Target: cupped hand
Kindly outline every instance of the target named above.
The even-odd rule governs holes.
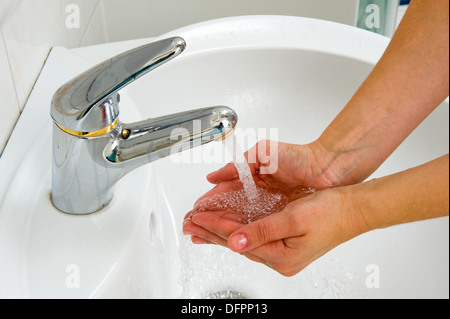
[[[345,187],[324,190],[308,196],[292,201],[280,212],[248,224],[244,224],[236,217],[235,212],[227,210],[196,213],[192,218],[191,223],[194,227],[187,227],[186,231],[193,236],[193,242],[199,244],[214,244],[221,245],[241,254],[254,261],[264,264],[285,276],[293,276],[302,270],[315,260],[342,243],[363,233],[368,230],[363,218],[352,206],[350,192]]]
[[[329,168],[329,160],[334,154],[322,147],[320,143],[316,142],[306,145],[297,145],[265,140],[258,143],[251,149],[244,154],[254,177],[255,181],[264,183],[268,187],[279,189],[287,193],[291,193],[306,188],[312,188],[319,190],[342,185],[337,176]],[[239,178],[237,169],[233,163],[229,163],[224,167],[212,173],[207,176],[208,181],[213,184],[218,184],[224,181],[235,180]]]
[[[242,219],[243,212],[235,206],[223,203],[223,196],[243,189],[235,166],[232,162],[219,170],[208,175],[207,180],[217,185],[197,201],[192,211],[186,214],[183,227],[184,234],[190,235],[194,244],[218,244],[242,253],[252,260],[263,263],[286,275],[295,274],[322,254],[332,248],[344,238],[344,234],[336,234],[342,227],[338,226],[334,231],[335,235],[325,239],[326,229],[336,227],[340,222],[340,214],[331,214],[341,205],[339,196],[323,195],[328,193],[319,191],[339,185],[338,179],[327,168],[325,160],[328,154],[318,144],[299,145],[262,141],[245,154],[257,187],[271,193],[284,195],[283,201],[278,208],[280,212],[249,223]],[[328,198],[327,202],[319,203],[317,198]],[[306,245],[312,248],[308,251],[301,247]],[[327,223],[320,221],[322,217],[326,218]],[[306,241],[311,235],[314,241]],[[318,189],[318,194],[309,195]],[[314,246],[315,241],[322,242]],[[332,219],[338,218],[339,223]]]
[[[254,147],[244,154],[248,163],[257,187],[272,194],[278,194],[282,197],[278,206],[274,207],[273,211],[280,211],[288,203],[316,191],[338,185],[336,177],[327,170],[326,159],[330,157],[326,150],[317,143],[306,145],[297,145],[268,141],[261,141]],[[200,198],[195,204],[193,210],[186,214],[183,227],[184,234],[200,233],[199,226],[192,223],[191,217],[200,211],[228,211],[223,216],[235,220],[242,221],[243,210],[223,204],[223,199],[219,195],[228,194],[243,188],[234,163],[229,164],[207,176],[208,182],[218,185]],[[192,239],[194,243],[202,243],[201,239],[194,235]]]

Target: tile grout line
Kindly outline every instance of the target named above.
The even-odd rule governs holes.
[[[105,4],[104,0],[98,0],[101,8],[101,13],[103,29],[104,41],[105,43],[109,43],[109,35],[107,26],[106,22],[105,9]]]
[[[10,76],[12,80],[15,92],[16,106],[18,107],[19,115],[21,112],[21,106],[19,105],[19,101],[17,89],[16,85],[15,80],[11,66],[10,55],[8,49],[8,48],[3,30],[1,30],[1,34],[2,40],[6,53],[6,57],[7,59]]]
[[[20,106],[19,103],[18,94],[14,77],[12,72],[10,59],[6,42],[5,36],[3,30],[0,30],[1,34],[1,40],[3,43],[9,70],[11,81],[12,79],[12,84],[14,88],[14,93],[18,115],[17,115],[10,131],[5,141],[4,147],[0,148],[0,159],[2,155],[7,146],[7,145],[15,127],[16,126],[19,119],[22,111]]]
[[[19,108],[19,114],[16,119],[14,124],[9,134],[3,149],[0,150],[0,157],[7,146],[14,130],[19,120],[21,115],[25,108],[31,95],[40,76],[50,55],[53,48],[51,46],[48,53],[45,58],[41,68],[38,75],[37,76],[27,97],[22,108],[20,108],[19,104],[17,101],[17,105]],[[3,36],[3,31],[2,33],[2,37],[4,42],[5,42]],[[17,90],[15,89],[16,91],[16,100],[17,98]],[[11,66],[9,66],[10,68],[10,72],[12,72],[11,70]],[[8,64],[9,62],[9,55],[8,57]],[[13,82],[14,86],[15,87],[15,82],[14,84]]]
[[[79,47],[83,44],[85,39],[87,35],[89,30],[90,30],[90,26],[91,26],[93,21],[94,15],[97,9],[99,8],[100,4],[100,0],[97,0],[97,2],[91,14],[87,25],[83,35],[82,35],[78,44],[78,48]],[[103,22],[104,24],[104,21]]]

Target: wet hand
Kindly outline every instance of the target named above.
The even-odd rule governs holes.
[[[270,200],[274,197],[280,197],[279,203],[264,212],[259,215],[264,216],[268,212],[280,211],[290,202],[305,196],[316,190],[324,189],[335,185],[332,175],[324,173],[320,159],[325,158],[324,151],[317,142],[309,145],[295,145],[270,141],[261,141],[254,147],[244,154],[249,164],[255,183],[259,190],[264,190],[264,194],[269,194]],[[238,207],[230,197],[240,196],[235,193],[244,187],[239,179],[238,172],[234,164],[230,163],[221,169],[208,175],[207,180],[217,186],[201,197],[195,204],[193,210],[186,214],[183,226],[184,234],[205,233],[205,230],[200,230],[198,225],[194,224],[191,220],[194,214],[204,211],[214,211],[230,219],[243,222],[242,217],[246,208]],[[192,242],[197,243],[203,242],[199,236],[192,236]],[[258,218],[258,213],[252,212],[252,216],[249,220],[253,220]],[[247,207],[255,207],[248,203]]]
[[[260,142],[254,147],[244,154],[256,182],[260,182],[266,185],[283,191],[287,193],[291,193],[298,189],[311,188],[318,190],[337,186],[341,186],[339,178],[327,169],[328,165],[327,159],[331,156],[328,151],[323,148],[320,143],[315,142],[307,145],[296,145],[264,140]],[[233,162],[215,172],[208,175],[207,180],[211,183],[216,185],[222,182],[239,179],[238,172]]]
[[[342,243],[367,231],[364,221],[356,210],[352,206],[348,193],[345,189],[334,188],[318,192],[314,194],[291,202],[280,212],[248,224],[243,224],[237,217],[235,212],[228,210],[197,213],[193,217],[185,231],[193,236],[192,241],[197,244],[216,244],[224,246],[256,262],[262,263],[272,268],[285,276],[293,276],[302,270],[319,257]]]

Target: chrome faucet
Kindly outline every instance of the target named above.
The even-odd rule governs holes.
[[[225,106],[209,107],[161,117],[130,124],[122,123],[119,118],[120,89],[152,70],[177,56],[184,51],[186,44],[182,38],[173,37],[136,48],[105,61],[85,72],[62,86],[54,95],[51,106],[51,115],[54,121],[53,128],[52,200],[55,207],[64,213],[82,215],[98,211],[107,205],[113,197],[114,185],[126,174],[140,166],[170,155],[175,151],[189,148],[225,138],[233,132],[237,122],[237,115],[233,110]]]

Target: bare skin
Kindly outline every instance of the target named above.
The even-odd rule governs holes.
[[[262,263],[287,276],[295,275],[315,260],[342,243],[371,230],[416,221],[449,215],[449,156],[447,155],[418,167],[393,175],[363,183],[392,153],[409,135],[449,94],[449,2],[445,0],[426,1],[414,0],[411,4],[401,24],[384,55],[372,72],[343,110],[316,141],[308,145],[295,145],[278,143],[278,172],[269,175],[261,174],[261,163],[265,163],[268,155],[258,151],[258,144],[252,151],[260,161],[250,166],[258,185],[291,193],[290,202],[281,212],[249,224],[243,225],[236,217],[236,211],[213,211],[197,214],[190,219],[185,219],[183,229],[184,233],[192,236],[192,241],[197,244],[215,244],[222,245],[242,254],[254,261]],[[230,164],[220,170],[209,175],[208,180],[217,186],[202,198],[227,191],[239,183],[234,165]],[[303,187],[313,187],[319,191],[311,196],[295,196],[297,190]]]

